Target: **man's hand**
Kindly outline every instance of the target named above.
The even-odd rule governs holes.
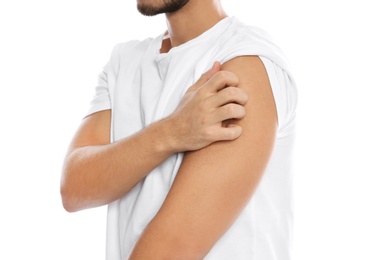
[[[61,192],[64,206],[69,212],[107,204],[122,197],[152,170],[174,153],[200,149],[214,142],[222,140],[233,140],[241,134],[241,127],[234,125],[228,125],[225,120],[235,118],[241,118],[246,114],[243,106],[247,100],[247,95],[241,90],[237,88],[238,80],[234,74],[229,72],[221,72],[219,63],[215,63],[211,70],[204,74],[187,92],[176,110],[169,116],[150,125],[137,133],[110,144],[110,132],[111,110],[106,110],[95,113],[85,118],[74,137],[71,143],[64,162],[61,186]]]
[[[250,200],[262,177],[272,153],[277,131],[278,121],[276,109],[272,91],[266,70],[261,60],[256,56],[246,56],[235,58],[223,64],[221,69],[233,72],[241,80],[236,88],[242,88],[248,93],[249,99],[245,106],[246,110],[245,117],[239,120],[229,120],[229,123],[234,123],[241,126],[243,131],[239,138],[226,142],[215,142],[202,149],[186,153],[170,190],[164,202],[159,211],[145,229],[132,252],[130,260],[147,259],[203,259],[234,222]]]
[[[239,81],[236,75],[227,71],[220,71],[220,64],[216,61],[212,68],[201,76],[199,80],[191,87],[187,91],[175,111],[167,118],[172,127],[172,136],[176,152],[190,151],[200,149],[214,142],[219,141],[233,140],[237,138],[241,135],[242,129],[239,125],[223,123],[230,119],[240,119],[244,117],[246,112],[244,106],[248,100],[247,94],[241,89],[237,88]]]

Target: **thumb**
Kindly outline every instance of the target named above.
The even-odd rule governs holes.
[[[213,64],[212,68],[207,71],[201,75],[201,76],[194,85],[189,88],[188,91],[193,91],[197,89],[207,82],[212,76],[221,70],[221,64],[217,61]]]

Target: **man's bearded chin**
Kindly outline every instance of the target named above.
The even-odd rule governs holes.
[[[138,2],[137,7],[138,11],[142,14],[146,16],[153,16],[164,13],[173,13],[177,11],[187,4],[190,0],[162,0],[160,5],[145,4],[142,1]]]

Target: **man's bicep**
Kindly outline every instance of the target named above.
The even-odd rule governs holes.
[[[240,80],[239,87],[245,89],[250,99],[246,105],[246,116],[241,120],[234,122],[242,126],[243,132],[239,138],[233,141],[223,142],[217,142],[203,149],[187,153],[170,191],[162,207],[150,227],[157,226],[167,240],[171,238],[178,241],[180,247],[203,254],[207,253],[215,243],[232,224],[250,199],[260,181],[271,155],[276,134],[277,124],[276,108],[266,72],[261,60],[257,57],[240,57],[224,64],[221,69],[230,71],[236,74]]]

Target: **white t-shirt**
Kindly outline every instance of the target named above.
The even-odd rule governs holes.
[[[113,143],[133,134],[174,111],[186,90],[216,61],[223,63],[235,57],[245,55],[257,55],[262,59],[269,77],[276,105],[279,125],[276,142],[271,159],[261,182],[250,201],[233,225],[214,246],[204,260],[249,260],[253,259],[274,260],[289,260],[292,234],[292,153],[294,134],[295,111],[297,98],[296,89],[281,51],[274,45],[265,32],[257,28],[246,26],[233,17],[222,20],[212,28],[196,38],[177,47],[172,48],[168,53],[160,54],[163,34],[156,38],[119,44],[114,49],[110,60],[99,77],[99,82],[88,114],[107,109],[112,110],[111,139]],[[107,242],[106,255],[108,260],[118,260],[127,258],[144,229],[160,208],[174,180],[183,158],[183,154],[175,154],[151,172],[122,198],[108,205],[107,228]]]

